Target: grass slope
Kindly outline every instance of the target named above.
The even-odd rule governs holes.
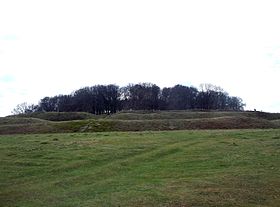
[[[274,114],[258,112],[200,112],[178,111],[164,111],[151,113],[143,112],[124,112],[105,117],[103,116],[100,117],[86,114],[81,119],[83,120],[75,120],[77,118],[81,116],[82,113],[38,113],[27,115],[23,117],[19,116],[0,118],[0,134],[42,133],[49,133],[82,132],[95,132],[118,131],[142,131],[151,130],[155,131],[166,130],[202,129],[243,129],[266,128],[280,128],[279,116],[280,114]],[[39,115],[49,120],[53,119],[58,121],[51,121],[35,118],[26,118],[29,116],[33,116],[37,117]],[[74,120],[64,121],[72,118]]]
[[[31,135],[10,135],[0,136],[0,206],[10,207],[15,206],[27,207],[48,206],[135,206],[167,206],[246,206],[250,207],[259,206],[279,206],[280,200],[280,129],[274,130],[234,130],[147,132],[132,132],[57,134]]]
[[[230,117],[238,117],[243,116],[253,118],[261,118],[265,119],[270,120],[280,119],[280,113],[273,113],[246,111],[191,111],[186,111],[184,110],[178,111],[174,110],[176,111],[157,111],[153,112],[145,111],[126,111],[113,114],[107,118],[111,119],[124,120],[148,120],[169,119],[190,119],[209,118]]]
[[[65,121],[76,120],[93,119],[97,117],[97,116],[94,115],[89,113],[83,112],[36,112],[34,113],[28,114],[16,115],[15,117],[34,118],[35,118],[52,121]]]
[[[3,125],[7,125],[24,124],[32,124],[45,123],[46,121],[41,119],[35,118],[16,117],[0,117],[0,126]]]

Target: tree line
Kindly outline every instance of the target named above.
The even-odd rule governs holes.
[[[94,114],[108,114],[115,113],[122,110],[235,110],[233,111],[243,110],[245,105],[240,97],[231,96],[221,88],[211,84],[201,84],[199,88],[186,86],[177,84],[173,87],[167,87],[161,88],[155,84],[151,83],[140,83],[138,84],[130,84],[124,87],[120,87],[114,84],[106,85],[97,85],[89,87],[85,87],[75,91],[67,95],[59,95],[51,97],[45,97],[41,99],[37,105],[33,104],[29,105],[25,103],[19,105],[13,110],[13,114],[39,112],[88,112]]]

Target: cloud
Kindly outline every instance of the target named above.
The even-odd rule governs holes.
[[[0,76],[0,82],[5,83],[10,83],[15,81],[15,80],[14,76],[9,74],[5,74],[5,75]]]
[[[269,63],[271,68],[275,70],[280,70],[280,47],[279,45],[277,46],[267,48],[267,55]]]
[[[0,35],[0,40],[7,41],[11,41],[18,40],[18,37],[16,35],[10,34],[6,34],[8,35]]]
[[[122,0],[117,2],[113,1],[57,1],[51,0],[46,3],[34,0],[23,1],[12,0],[8,1],[0,1],[0,19],[6,19],[0,22],[0,84],[2,96],[0,102],[0,115],[7,114],[12,110],[6,107],[13,107],[19,103],[26,102],[35,103],[41,98],[62,93],[70,93],[74,90],[84,86],[115,83],[122,86],[129,83],[146,82],[152,82],[162,87],[167,86],[172,86],[177,83],[197,86],[201,83],[211,83],[221,86],[232,95],[239,96],[244,99],[249,109],[255,108],[270,111],[270,105],[274,103],[273,110],[280,110],[278,91],[280,87],[279,79],[280,75],[280,28],[276,26],[280,17],[278,2],[247,1],[237,0],[233,2],[219,0],[185,1],[132,1]],[[7,91],[10,86],[15,91]],[[19,90],[24,90],[26,94],[21,94]]]

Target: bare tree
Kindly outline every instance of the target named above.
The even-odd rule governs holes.
[[[27,104],[26,102],[22,102],[24,103],[19,104],[15,107],[11,113],[15,115],[22,114],[26,114],[31,113],[35,111],[37,106],[33,104]]]

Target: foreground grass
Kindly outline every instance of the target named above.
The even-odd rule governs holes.
[[[102,133],[25,135],[0,135],[0,206],[134,206],[279,206],[280,200],[280,129],[273,130],[235,130],[193,131],[145,132],[137,132],[126,133],[122,132]]]

